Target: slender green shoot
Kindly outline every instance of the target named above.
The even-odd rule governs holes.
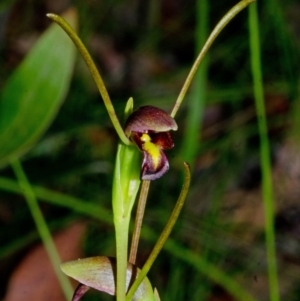
[[[112,199],[114,223],[115,228],[116,250],[117,269],[116,276],[116,295],[118,301],[124,301],[126,292],[126,274],[128,259],[128,240],[129,226],[132,208],[135,201],[140,184],[140,176],[139,153],[136,147],[131,145],[132,146],[125,145],[120,143],[118,147],[116,159],[113,183],[113,188]]]
[[[144,215],[147,198],[150,185],[150,181],[143,181],[142,183],[140,195],[139,197],[137,209],[136,216],[133,233],[132,238],[130,251],[129,260],[130,263],[135,264],[140,235],[143,218]]]
[[[129,223],[129,219],[121,219],[118,221],[114,221],[116,237],[116,257],[117,261],[116,284],[116,293],[117,301],[125,301],[126,287],[126,275],[127,261],[128,261],[127,257],[128,251],[127,252],[128,246],[128,239]]]
[[[177,220],[183,206],[189,189],[191,177],[190,173],[190,169],[187,163],[184,163],[185,171],[184,181],[182,189],[176,204],[170,217],[165,227],[153,249],[149,257],[143,267],[136,280],[135,280],[126,297],[126,301],[131,301],[134,294],[143,280],[146,276],[158,255],[168,238]]]
[[[195,61],[180,92],[170,115],[174,118],[182,102],[191,83],[200,64],[203,60],[207,52],[211,46],[214,41],[226,25],[241,11],[251,3],[256,0],[242,0],[226,13],[226,14],[219,22],[211,33],[203,47]]]
[[[260,157],[262,177],[262,188],[265,217],[265,235],[267,252],[268,272],[269,281],[270,301],[279,301],[279,293],[277,269],[275,242],[274,217],[273,191],[272,186],[270,149],[268,135],[268,129],[264,101],[264,96],[260,51],[259,27],[256,3],[249,8],[249,27],[251,64],[254,89],[254,94],[257,116],[258,127],[260,139]]]
[[[42,240],[51,262],[57,277],[59,281],[64,293],[67,300],[71,300],[73,293],[73,289],[70,282],[66,276],[61,272],[60,268],[61,260],[51,236],[49,229],[40,209],[34,192],[19,161],[16,159],[10,163],[18,181],[19,186],[22,191],[25,198],[34,221],[39,234]]]
[[[104,83],[93,60],[88,51],[76,33],[68,23],[64,19],[57,15],[50,13],[46,16],[58,24],[68,35],[72,40],[76,46],[85,62],[92,75],[100,93],[103,99],[104,103],[109,115],[115,129],[121,140],[124,144],[129,145],[130,143],[129,139],[126,136],[120,123]]]

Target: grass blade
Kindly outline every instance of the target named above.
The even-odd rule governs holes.
[[[48,255],[63,291],[67,300],[71,299],[73,293],[73,289],[69,281],[66,276],[61,273],[60,268],[60,258],[54,243],[52,239],[50,231],[39,207],[36,197],[32,188],[29,182],[19,161],[17,159],[11,163],[14,172],[18,180],[19,185],[22,190],[37,229],[42,240]]]
[[[265,217],[265,236],[267,253],[268,271],[269,283],[270,301],[279,301],[279,294],[276,257],[275,242],[274,216],[273,192],[271,174],[271,163],[270,148],[268,136],[268,129],[265,108],[264,99],[263,84],[260,54],[259,25],[257,11],[257,3],[253,3],[253,5],[249,7],[249,26],[250,42],[251,64],[254,88],[254,94],[260,140],[260,158],[262,177],[262,188]]]

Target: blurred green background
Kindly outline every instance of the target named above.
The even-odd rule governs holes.
[[[269,300],[266,247],[264,236],[264,210],[261,191],[260,146],[251,70],[248,7],[228,25],[214,43],[176,118],[180,130],[173,134],[176,147],[169,151],[170,169],[166,176],[152,183],[145,216],[145,227],[139,249],[138,265],[142,266],[174,205],[182,185],[182,161],[189,161],[193,171],[192,185],[184,210],[172,234],[172,241],[160,255],[149,275],[151,282],[158,290],[162,300],[203,300],[208,301],[249,300],[242,292],[239,300],[232,295],[220,277],[231,279],[256,300]],[[60,14],[72,5],[77,8],[79,17],[79,34],[97,64],[118,114],[121,118],[127,99],[132,96],[136,107],[143,105],[154,105],[170,111],[194,60],[210,31],[235,2],[194,0],[182,1],[160,0],[48,1],[3,1],[0,5],[0,90],[4,89],[10,77],[51,22],[44,15],[49,12]],[[117,138],[94,82],[78,53],[74,70],[65,100],[47,131],[20,159],[32,185],[50,189],[44,194],[39,190],[40,206],[50,229],[55,233],[75,223],[84,224],[84,234],[79,230],[81,256],[114,255],[114,241],[111,206],[111,185]],[[272,162],[272,176],[274,192],[276,247],[281,300],[298,301],[300,293],[300,155],[299,132],[300,110],[299,93],[300,4],[296,1],[257,0],[264,95]],[[17,188],[14,174],[8,164],[0,168],[0,299],[8,300],[11,280],[20,262],[41,242],[22,194],[10,192]],[[87,294],[82,300],[113,300],[112,297],[94,291]],[[40,75],[28,77],[28,82],[35,82]],[[59,192],[68,197],[57,195],[51,196],[49,191]],[[69,237],[69,241],[77,241],[74,235]],[[44,300],[53,300],[47,294]]]

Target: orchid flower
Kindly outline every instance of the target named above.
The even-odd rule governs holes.
[[[116,131],[121,141],[118,146],[113,183],[112,203],[116,238],[116,263],[107,257],[94,257],[62,264],[62,270],[71,277],[76,279],[81,283],[74,294],[73,301],[77,301],[91,287],[116,295],[117,301],[160,301],[157,291],[153,290],[146,276],[151,266],[171,232],[181,210],[190,185],[190,170],[188,164],[184,163],[185,171],[184,183],[180,195],[169,220],[144,266],[141,270],[136,268],[132,259],[128,262],[127,254],[129,226],[131,213],[140,185],[140,180],[143,180],[141,192],[143,203],[146,200],[150,181],[157,179],[164,175],[169,170],[169,163],[164,151],[174,146],[170,131],[176,131],[178,127],[174,119],[195,74],[208,49],[221,31],[233,17],[254,0],[242,0],[231,9],[220,21],[210,35],[198,56],[181,90],[170,115],[161,109],[151,106],[143,106],[133,112],[133,100],[129,99],[125,111],[127,118],[125,129],[122,128],[102,79],[89,53],[78,36],[66,21],[54,14],[47,14],[47,16],[60,25],[74,42],[86,63],[95,81]],[[143,153],[143,159],[139,173],[137,150],[133,144]],[[139,289],[142,284],[148,288],[140,293]],[[141,218],[135,224],[141,226]],[[143,216],[144,207],[143,208],[139,217]],[[132,239],[139,239],[139,234]],[[135,271],[133,279],[131,271]]]
[[[125,127],[125,133],[128,138],[136,144],[139,149],[143,152],[143,158],[141,170],[141,180],[154,180],[159,178],[167,172],[169,168],[169,163],[164,151],[165,150],[173,148],[174,144],[169,131],[172,130],[176,131],[178,127],[174,119],[167,113],[163,110],[152,106],[143,106],[132,113],[127,120]]]

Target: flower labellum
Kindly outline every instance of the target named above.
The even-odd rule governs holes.
[[[178,127],[174,119],[167,113],[163,110],[152,106],[142,106],[131,114],[128,119],[125,126],[125,133],[130,140],[134,142],[143,153],[143,159],[141,173],[141,180],[154,180],[159,178],[166,173],[169,168],[169,163],[164,151],[173,147],[174,145],[173,141],[169,132],[171,130],[177,130]]]

